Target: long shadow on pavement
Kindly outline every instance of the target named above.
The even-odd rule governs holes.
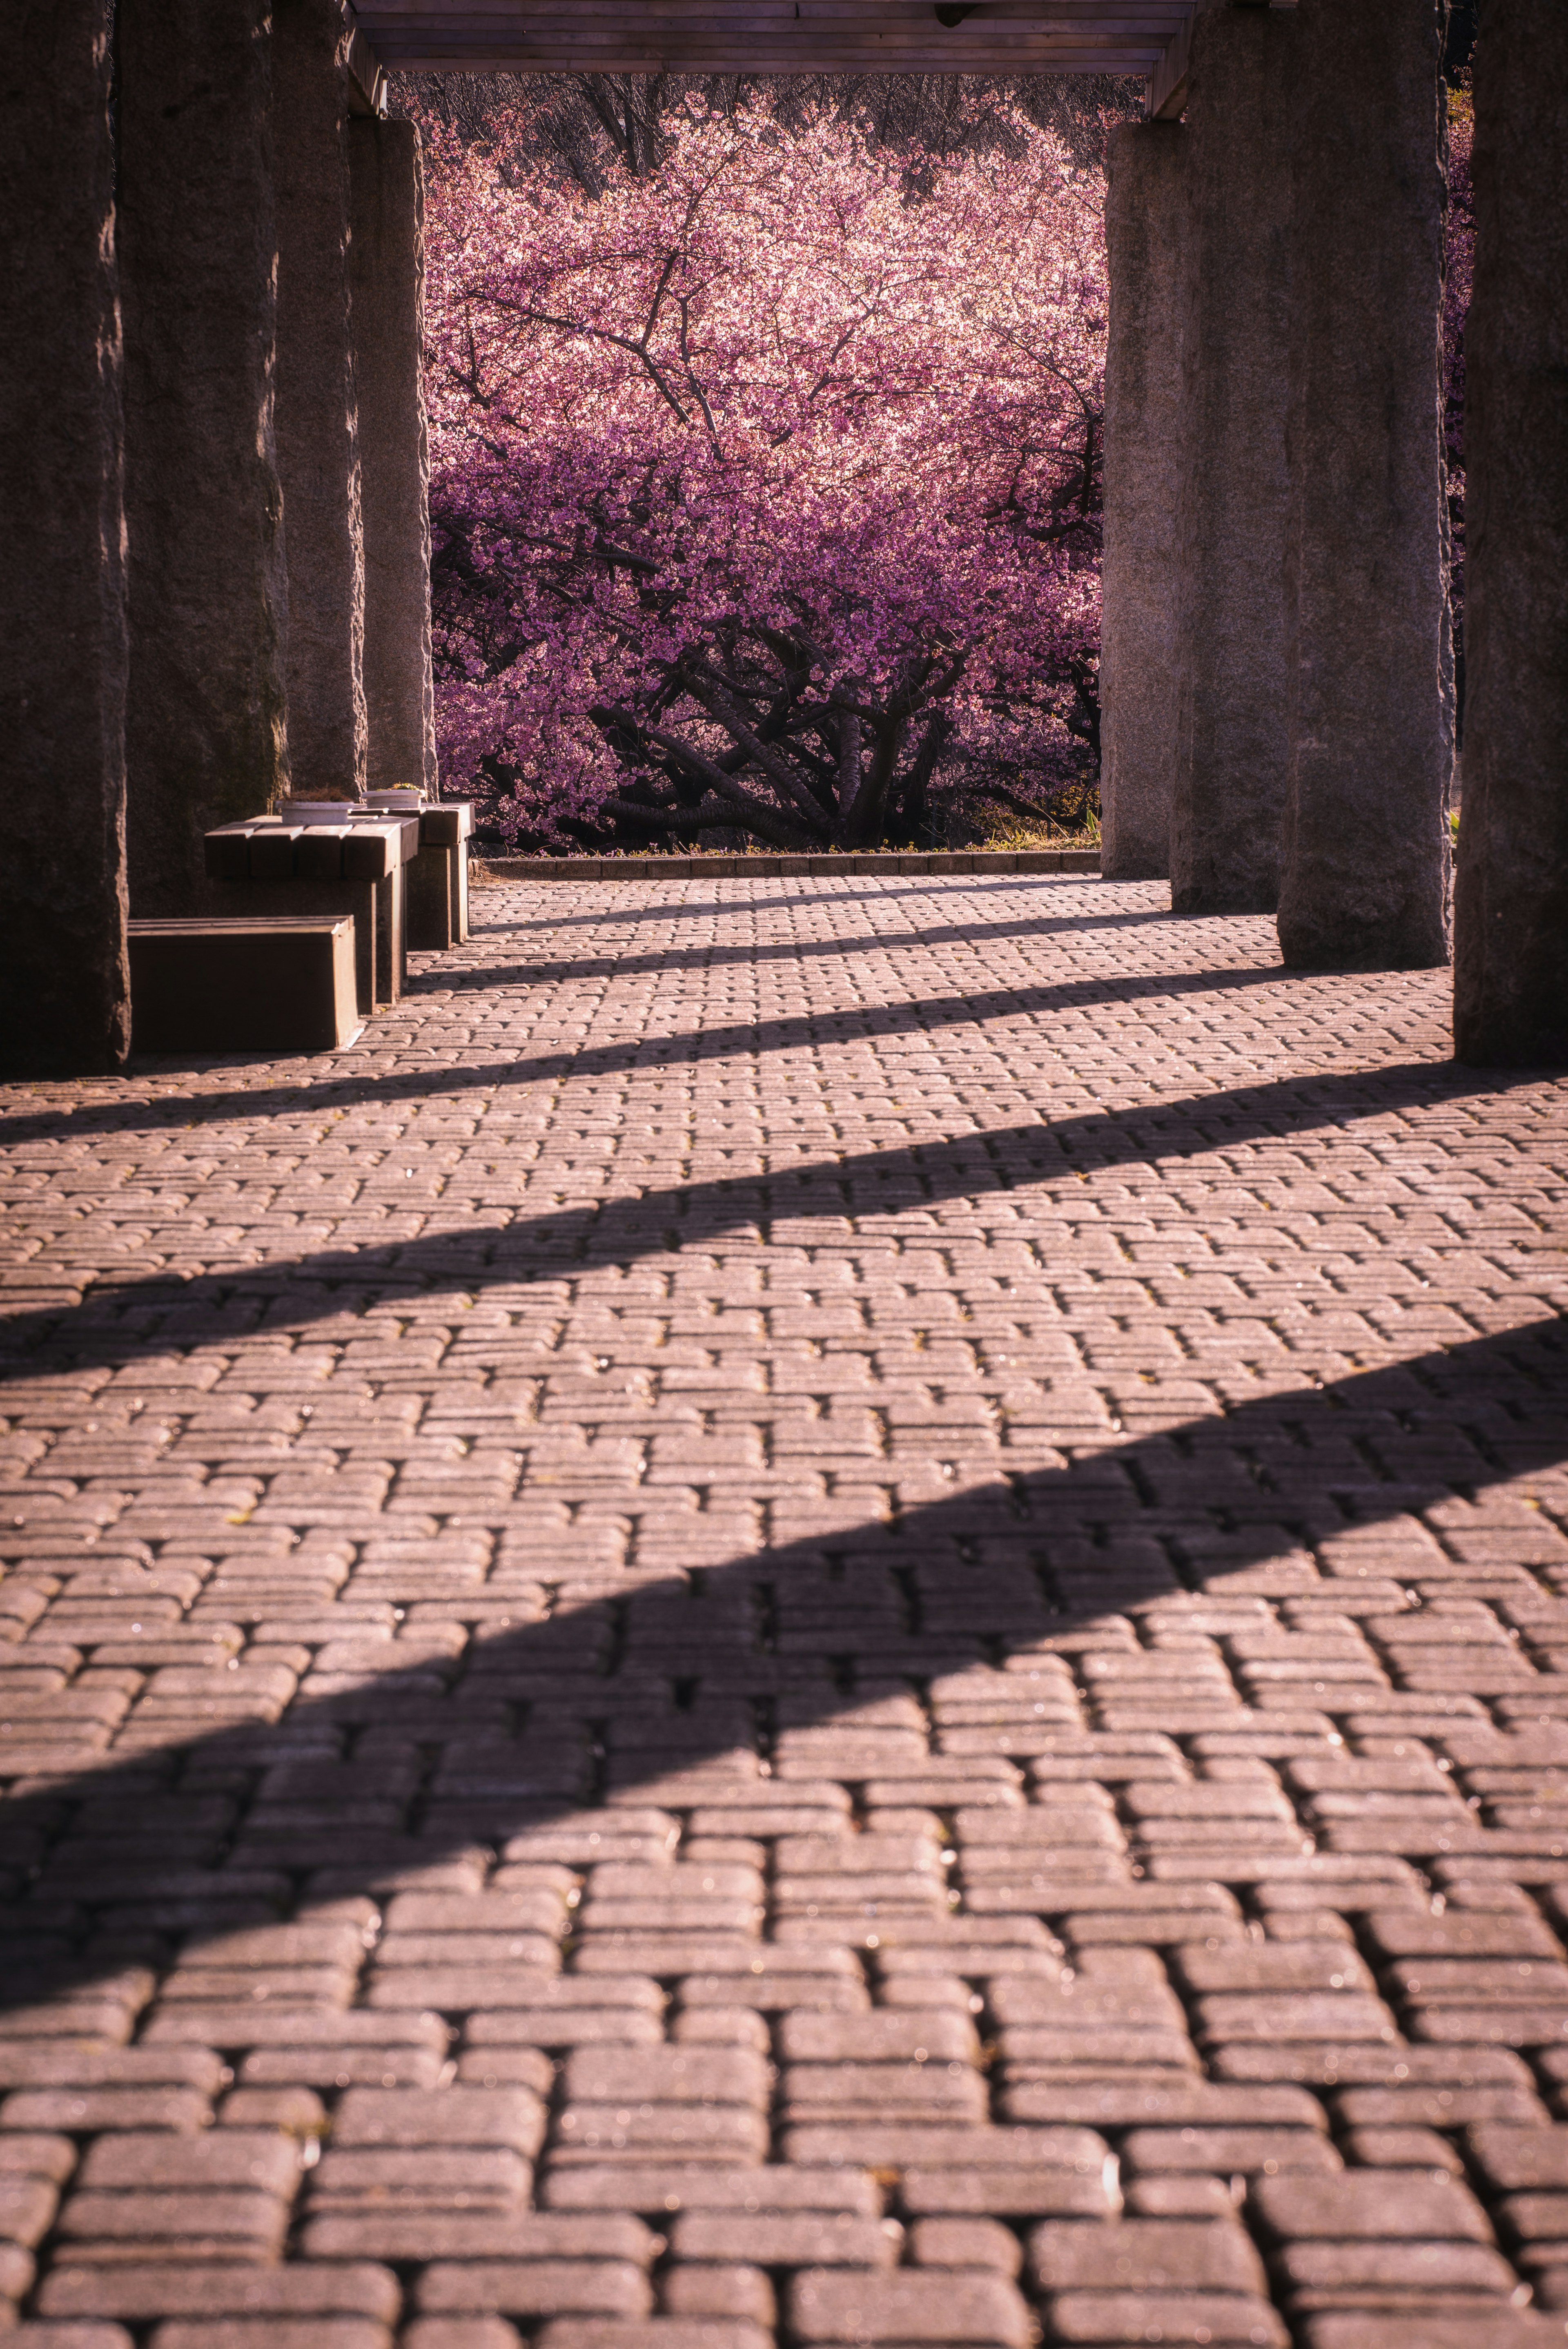
[[[854,902],[879,902],[959,894],[965,897],[1041,887],[1099,885],[1099,875],[1018,875],[1011,879],[973,880],[962,875],[900,887],[833,891],[832,895],[749,900],[749,910],[772,912],[804,906],[841,905]],[[533,920],[472,924],[487,932],[519,926],[551,928],[624,922],[658,922],[741,914],[748,910],[748,900],[725,904],[710,902],[641,903],[634,905]],[[1091,906],[1075,914],[1042,918],[1028,925],[1029,932],[1092,931],[1106,927],[1145,926],[1156,922],[1189,924],[1193,917],[1173,916],[1169,906],[1110,913]]]
[[[684,1033],[645,1035],[533,1056],[379,1070],[344,1065],[340,1073],[223,1092],[181,1092],[121,1102],[88,1097],[78,1104],[0,1118],[0,1148],[41,1140],[210,1123],[228,1118],[318,1112],[439,1092],[464,1092],[709,1062],[738,1053],[777,1052],[823,1043],[892,1037],[1066,1010],[1207,995],[1277,982],[1284,976],[1276,967],[1120,978],[1076,978],[1041,987],[1006,987],[967,995],[884,1004],[848,1002],[784,1018],[732,1022]],[[538,974],[489,968],[442,980],[443,992],[491,992],[501,987],[583,976],[589,965],[543,967]],[[600,976],[637,968],[629,961],[606,963]],[[173,1071],[142,1067],[134,1073],[145,1081]]]
[[[676,971],[831,958],[861,960],[876,954],[956,946],[1020,941],[1099,927],[1078,917],[1043,917],[1034,920],[988,924],[946,924],[900,933],[714,942],[692,947],[653,947],[644,953],[618,952],[576,959],[524,963],[513,968],[490,964],[475,967],[436,965],[420,976],[423,985],[441,991],[493,982],[556,983],[584,978],[665,974]],[[1141,971],[1109,981],[1158,991],[1163,982],[1161,974]],[[1157,918],[1173,926],[1172,916],[1111,916],[1112,923],[1135,922],[1141,926]],[[1267,967],[1266,975],[1277,979],[1288,975],[1277,960]],[[1222,966],[1200,975],[1221,979],[1229,975]],[[1102,975],[1094,983],[1109,984]]]
[[[633,1196],[608,1196],[544,1213],[265,1259],[185,1278],[175,1272],[98,1277],[79,1305],[48,1304],[0,1319],[0,1382],[57,1368],[118,1364],[165,1348],[238,1341],[263,1331],[286,1331],[401,1297],[481,1293],[499,1285],[557,1278],[673,1255],[748,1229],[779,1237],[779,1225],[896,1214],[956,1198],[1009,1192],[1127,1164],[1153,1165],[1264,1139],[1282,1140],[1348,1121],[1500,1093],[1534,1079],[1532,1071],[1470,1072],[1445,1063],[1414,1063],[1362,1073],[1303,1077],[998,1129],[759,1173],[654,1186]],[[454,1072],[441,1071],[434,1089],[446,1089]],[[430,1091],[428,1073],[409,1081]]]
[[[1178,1590],[1288,1592],[1305,1542],[1377,1525],[1568,1457],[1568,1343],[1554,1319],[1307,1390],[1277,1393],[932,1504],[547,1616],[548,1535],[531,1537],[531,1574],[496,1578],[523,1620],[449,1657],[427,1653],[319,1698],[302,1697],[275,1726],[259,1719],[151,1748],[57,1783],[25,1785],[0,1821],[0,1857],[13,1876],[4,1997],[11,2003],[62,1994],[242,1925],[365,1892],[606,1798],[689,1806],[744,1779],[781,1805],[810,1805],[811,1777],[861,1779],[872,1802],[935,1804],[976,1764],[813,1761],[799,1736],[901,1686],[917,1688]],[[203,2009],[208,2044],[251,2044],[254,2009],[239,2018]],[[1375,1590],[1343,1553],[1334,1568],[1362,1599]],[[1179,1728],[1180,1687],[1148,1692]],[[1310,1714],[1311,1692],[1289,1701]]]

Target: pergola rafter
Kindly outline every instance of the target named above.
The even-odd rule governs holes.
[[[1110,73],[1145,78],[1153,112],[1179,83],[1194,0],[975,0],[975,5],[933,5],[933,0],[359,0],[356,22],[387,71],[484,70],[595,73],[718,72]]]

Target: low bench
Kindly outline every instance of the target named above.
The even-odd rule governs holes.
[[[357,1005],[362,1016],[400,999],[406,978],[406,869],[419,853],[420,817],[377,814],[340,823],[293,823],[270,815],[217,828],[204,834],[207,874],[221,885],[225,912],[265,920],[274,916],[353,918]]]
[[[133,1050],[139,1053],[318,1052],[351,1044],[361,1030],[355,970],[356,921],[343,914],[335,918],[274,915],[264,918],[130,920],[129,929]]]
[[[469,930],[467,843],[471,831],[471,805],[466,802],[453,802],[423,809],[419,814],[419,853],[407,867],[408,946],[415,950],[442,950],[467,941]]]

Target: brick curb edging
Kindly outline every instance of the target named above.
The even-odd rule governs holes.
[[[623,879],[654,877],[767,877],[820,874],[1099,873],[1099,850],[995,851],[862,854],[825,852],[802,854],[531,857],[476,857],[471,871],[476,881]]]

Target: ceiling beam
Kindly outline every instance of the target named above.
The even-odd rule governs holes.
[[[1179,119],[1187,104],[1192,15],[1195,8],[1176,30],[1150,77],[1146,111],[1148,119]],[[1229,0],[1230,5],[1294,9],[1297,0]]]
[[[491,70],[580,73],[739,72],[1114,73],[1151,77],[1197,0],[976,0],[937,5],[934,0],[357,0],[356,21],[386,70]]]
[[[1150,73],[1146,106],[1147,118],[1151,120],[1178,119],[1185,108],[1191,34],[1191,18],[1184,19]]]
[[[387,113],[388,97],[386,73],[363,30],[356,29],[351,34],[346,60],[348,81],[350,111],[357,116],[383,117]]]

